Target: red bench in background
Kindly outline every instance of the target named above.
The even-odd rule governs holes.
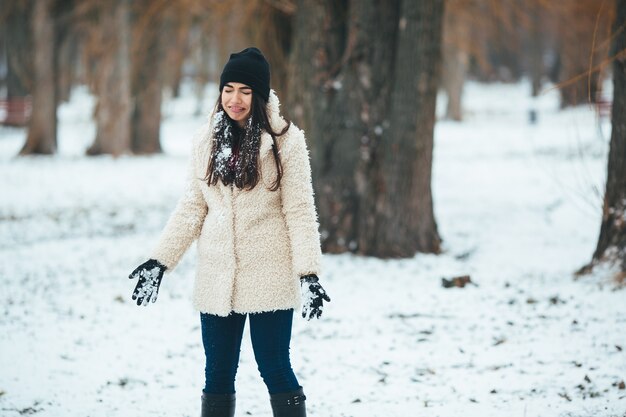
[[[31,99],[29,95],[25,97],[13,97],[0,99],[0,124],[10,126],[26,126],[31,116],[32,108]]]

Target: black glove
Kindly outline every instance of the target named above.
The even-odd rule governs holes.
[[[157,298],[159,289],[163,275],[167,267],[163,265],[155,259],[150,259],[135,269],[129,276],[130,279],[139,278],[139,279],[132,295],[132,299],[137,301],[137,305],[142,305],[147,306],[150,301],[155,302]]]
[[[323,311],[323,301],[331,302],[331,300],[319,282],[318,277],[314,274],[312,274],[300,277],[301,283],[301,290],[303,306],[302,309],[302,317],[308,320],[314,317],[319,318]]]

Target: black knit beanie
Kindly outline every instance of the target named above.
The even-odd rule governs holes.
[[[245,84],[251,87],[254,92],[258,94],[267,102],[269,98],[270,88],[270,66],[260,50],[254,47],[250,47],[245,49],[238,53],[231,54],[229,60],[224,67],[220,79],[220,85],[219,89],[220,93],[227,82],[237,82]]]

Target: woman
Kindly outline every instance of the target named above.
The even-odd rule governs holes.
[[[220,77],[220,96],[208,124],[194,140],[186,190],[164,229],[150,259],[135,270],[129,277],[139,279],[132,296],[139,306],[156,300],[163,273],[173,269],[194,240],[198,239],[198,260],[193,299],[195,307],[200,311],[203,342],[206,356],[206,383],[202,395],[202,417],[233,417],[235,408],[234,383],[245,319],[249,315],[251,336],[256,362],[269,392],[274,416],[285,417],[306,416],[304,393],[291,368],[289,350],[293,313],[302,300],[302,316],[308,319],[322,315],[323,300],[331,301],[318,281],[321,253],[316,210],[314,204],[309,157],[303,132],[280,116],[278,99],[270,87],[270,71],[268,62],[257,48],[249,48],[231,55]]]

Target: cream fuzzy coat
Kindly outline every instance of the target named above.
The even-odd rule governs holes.
[[[239,313],[252,313],[300,307],[299,276],[312,273],[319,274],[321,254],[317,215],[314,203],[309,156],[303,132],[292,124],[287,133],[277,138],[283,169],[283,175],[280,188],[276,191],[269,190],[276,177],[276,168],[272,148],[272,137],[266,132],[262,133],[259,158],[260,180],[253,190],[243,190],[221,184],[210,186],[204,181],[213,143],[213,120],[209,121],[194,139],[190,162],[186,189],[167,223],[151,256],[172,271],[193,241],[197,239],[198,257],[193,299],[194,307],[202,312],[226,316],[232,311]],[[287,123],[280,115],[278,99],[272,90],[267,106],[270,122],[274,130],[280,132]]]

